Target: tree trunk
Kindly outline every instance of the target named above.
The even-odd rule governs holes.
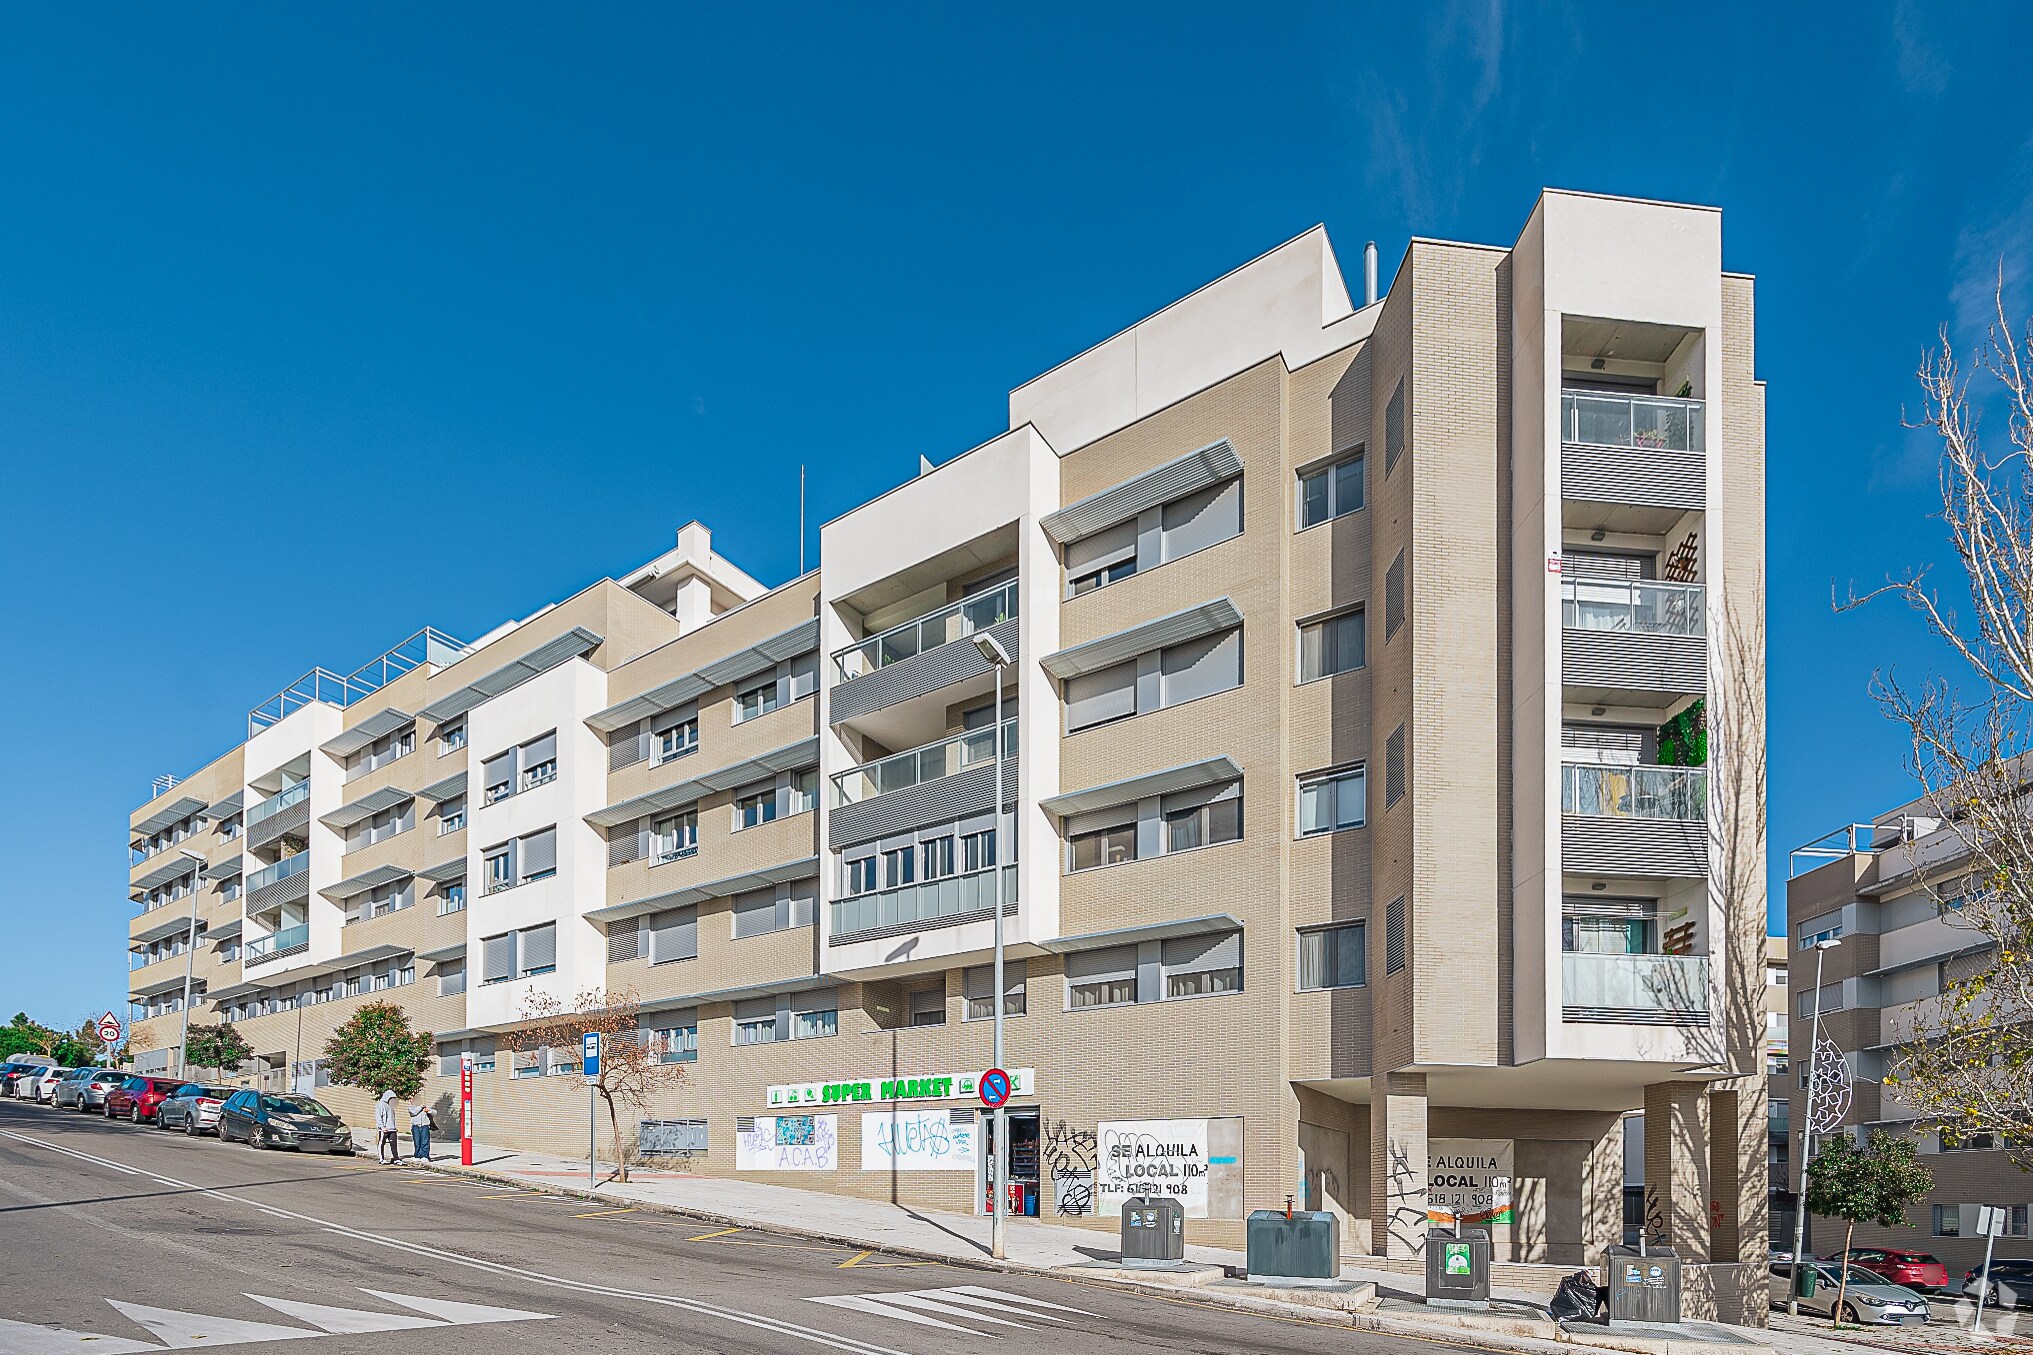
[[[607,1104],[610,1116],[610,1123],[616,1166],[615,1179],[621,1183],[627,1183],[629,1178],[618,1120],[618,1113],[613,1096],[602,1087],[601,1093]]]
[[[1853,1243],[1854,1221],[1850,1220],[1847,1224],[1837,1297],[1831,1308],[1831,1324],[1832,1328],[1838,1324],[1846,1297],[1847,1277],[1849,1267],[1848,1254]]]

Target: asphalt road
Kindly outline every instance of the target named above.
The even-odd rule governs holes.
[[[1379,1352],[1406,1349],[1405,1339],[1112,1290],[1095,1283],[998,1274],[821,1244],[350,1159],[261,1151],[0,1100],[0,1355],[92,1355],[317,1339],[302,1355],[448,1355],[452,1352],[852,1352],[856,1355],[944,1355],[989,1350],[1035,1355],[1081,1352]]]

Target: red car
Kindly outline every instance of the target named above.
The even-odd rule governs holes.
[[[1853,1248],[1830,1259],[1845,1260],[1851,1265],[1867,1270],[1901,1286],[1923,1292],[1943,1292],[1948,1287],[1948,1276],[1944,1263],[1931,1254],[1891,1249],[1869,1248]]]
[[[183,1083],[177,1079],[133,1075],[106,1095],[105,1112],[107,1119],[128,1118],[135,1124],[152,1122],[162,1101],[173,1094]]]

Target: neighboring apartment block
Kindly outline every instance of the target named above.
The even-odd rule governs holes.
[[[1788,1089],[1796,1151],[1807,1116],[1810,1024],[1818,1004],[1822,1039],[1840,1051],[1849,1073],[1851,1097],[1842,1132],[1912,1134],[1935,1181],[1930,1198],[1909,1212],[1910,1229],[1886,1229],[1859,1223],[1855,1245],[1929,1250],[1945,1261],[1953,1278],[1980,1264],[1985,1246],[1974,1218],[1979,1205],[2006,1209],[2006,1232],[1997,1245],[1998,1256],[2032,1256],[2033,1178],[2018,1170],[1989,1134],[1959,1140],[1941,1132],[1883,1083],[1901,1044],[1926,1033],[1939,1018],[1934,1001],[1946,985],[1984,973],[1997,959],[1985,937],[1955,919],[1955,904],[1968,868],[1961,837],[1924,798],[1830,834],[1793,852],[1787,896],[1793,1025],[1798,1037]],[[1825,1252],[1841,1248],[1841,1225],[1809,1217],[1809,1249]],[[1816,941],[1839,938],[1839,946],[1817,952]]]
[[[1013,1190],[1024,1212],[1112,1224],[1124,1190],[1141,1179],[1182,1196],[1195,1238],[1238,1242],[1245,1211],[1296,1202],[1340,1215],[1345,1249],[1411,1258],[1433,1213],[1492,1214],[1499,1259],[1581,1263],[1621,1234],[1621,1115],[1644,1109],[1653,1229],[1694,1262],[1694,1302],[1730,1312],[1764,1246],[1766,1114],[1757,1034],[1725,1020],[1732,1003],[1760,1002],[1764,900],[1723,886],[1710,826],[1726,818],[1763,844],[1758,805],[1728,803],[1708,777],[1705,700],[1725,680],[1762,696],[1762,673],[1732,673],[1722,623],[1763,611],[1763,389],[1754,377],[1752,280],[1722,271],[1718,212],[1548,191],[1512,248],[1413,241],[1386,296],[1356,306],[1317,227],[1011,392],[1008,431],[823,526],[816,572],[764,589],[687,527],[675,552],[466,646],[427,634],[347,679],[313,677],[259,711],[246,744],[135,812],[136,954],[200,922],[201,1018],[238,1022],[277,1081],[304,1076],[356,998],[384,988],[438,1037],[447,1094],[461,1052],[477,1056],[480,1138],[570,1150],[584,1142],[575,1050],[513,1053],[510,1034],[528,990],[634,989],[655,1048],[690,1071],[644,1132],[695,1169],[949,1208],[982,1207],[985,1157],[970,1076],[986,1065],[994,1005],[1008,1012]],[[138,967],[133,992],[154,1016],[181,991],[179,956]],[[997,908],[1011,957],[1002,994],[987,975]],[[175,1044],[175,1015],[142,1025]]]

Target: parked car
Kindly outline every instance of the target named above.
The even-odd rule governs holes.
[[[65,1067],[54,1067],[44,1070],[42,1077],[29,1084],[32,1088],[32,1099],[41,1104],[52,1104],[56,1085],[73,1070]]]
[[[1881,1276],[1853,1265],[1847,1269],[1847,1290],[1843,1291],[1843,1266],[1834,1260],[1810,1261],[1816,1277],[1815,1294],[1798,1299],[1800,1311],[1830,1316],[1841,1292],[1842,1302],[1841,1320],[1855,1324],[1924,1325],[1930,1321],[1930,1308],[1926,1297],[1910,1289],[1887,1282]],[[1770,1299],[1773,1308],[1784,1308],[1792,1293],[1793,1267],[1792,1263],[1771,1264]]]
[[[1944,1264],[1932,1254],[1894,1249],[1857,1247],[1828,1258],[1834,1261],[1846,1261],[1849,1265],[1871,1271],[1891,1283],[1926,1293],[1944,1293],[1948,1285],[1948,1275]]]
[[[156,1110],[156,1124],[162,1129],[182,1129],[187,1136],[194,1137],[207,1132],[217,1132],[221,1105],[234,1094],[235,1089],[196,1083],[186,1083],[162,1100]]]
[[[19,1096],[19,1084],[32,1076],[39,1076],[44,1069],[54,1064],[54,1060],[38,1056],[17,1056],[0,1065],[0,1096]]]
[[[1989,1307],[2016,1307],[2033,1303],[2033,1259],[1994,1257],[1991,1262],[1984,1302]],[[1979,1266],[1968,1271],[1963,1278],[1963,1292],[1973,1300],[1977,1296],[1984,1274]]]
[[[176,1091],[182,1084],[179,1079],[138,1075],[129,1077],[106,1096],[103,1108],[108,1119],[126,1118],[136,1124],[153,1121],[162,1100]]]
[[[240,1140],[254,1147],[286,1147],[350,1154],[353,1150],[350,1132],[340,1118],[312,1096],[297,1094],[275,1094],[248,1089],[236,1092],[219,1108],[218,1133],[222,1142]]]
[[[111,1075],[104,1070],[88,1066],[83,1066],[72,1070],[59,1081],[52,1098],[52,1104],[59,1108],[84,1109],[83,1098],[86,1088],[95,1077]]]

